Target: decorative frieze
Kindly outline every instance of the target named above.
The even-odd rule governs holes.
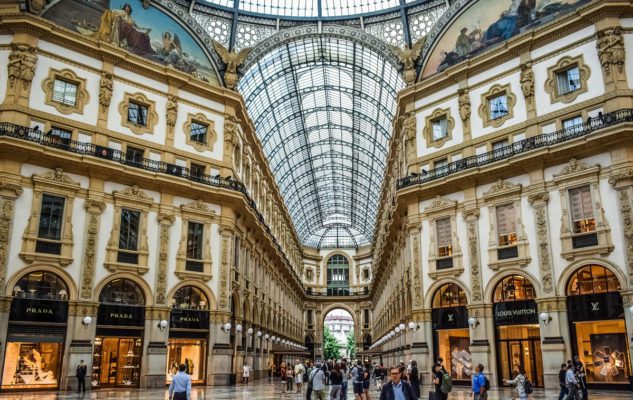
[[[622,32],[622,27],[618,26],[613,26],[601,30],[596,33],[597,39],[596,44],[601,65],[604,71],[605,75],[611,75],[612,67],[616,68],[618,73],[622,73],[624,68],[625,60],[625,53],[624,40]]]
[[[4,294],[4,288],[6,283],[7,261],[10,245],[10,241],[12,234],[12,222],[14,217],[15,199],[21,195],[23,191],[22,187],[16,183],[8,181],[0,180],[0,292]]]
[[[155,296],[156,304],[166,304],[167,282],[168,257],[169,255],[169,231],[175,220],[175,216],[164,212],[158,213],[158,220],[160,228],[159,239],[159,249],[156,282]]]
[[[614,186],[618,194],[620,209],[621,224],[623,228],[624,246],[627,262],[627,267],[629,278],[629,282],[633,283],[633,168],[628,168],[616,171],[609,177],[609,183]]]
[[[230,262],[231,258],[230,256],[232,237],[233,239],[233,231],[226,227],[221,227],[222,247],[221,265],[220,280],[220,291],[218,304],[222,308],[228,307],[229,285]]]
[[[85,205],[88,215],[86,242],[82,264],[81,283],[80,296],[84,299],[90,299],[93,295],[93,283],[96,267],[96,255],[98,244],[98,236],[100,216],[107,206],[103,201],[90,198],[86,200]]]
[[[550,195],[546,192],[537,192],[529,195],[528,199],[534,210],[537,236],[539,267],[541,278],[543,294],[552,294],[554,291],[554,287],[552,271],[553,271],[551,260],[552,261],[550,245],[549,222],[547,204]]]
[[[35,67],[37,60],[36,47],[30,44],[13,42],[15,43],[11,43],[11,52],[8,58],[8,79],[10,87],[13,88],[18,81],[23,82],[23,89],[28,89],[35,74]]]
[[[483,301],[482,286],[482,277],[479,252],[478,223],[479,210],[476,206],[465,210],[463,215],[466,222],[467,227],[469,256],[470,260],[471,282],[472,302],[475,303]]]

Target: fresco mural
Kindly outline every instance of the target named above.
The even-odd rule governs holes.
[[[548,22],[557,17],[572,10],[582,4],[591,0],[502,0],[486,1],[482,0],[473,4],[451,24],[447,31],[442,34],[441,38],[427,59],[422,76],[426,77],[443,70],[469,57],[474,56],[488,48],[504,41],[526,30]]]
[[[218,85],[218,78],[208,58],[202,49],[188,32],[166,14],[154,7],[144,8],[141,0],[60,0],[50,2],[40,15],[58,24],[86,36],[101,40],[123,48],[138,55],[165,65],[170,65],[177,69],[190,74],[211,84]]]

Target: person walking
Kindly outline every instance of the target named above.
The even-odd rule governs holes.
[[[343,376],[339,363],[336,363],[333,368],[332,372],[330,374],[330,387],[329,400],[340,400],[341,396]]]
[[[290,393],[291,392],[293,391],[294,377],[294,368],[292,365],[288,365],[286,369],[286,375],[287,389]]]
[[[443,392],[441,389],[442,379],[443,381],[445,371],[439,362],[434,365],[433,377],[433,381],[435,390],[435,400],[447,400],[448,394]]]
[[[528,395],[525,387],[527,379],[525,376],[526,372],[522,366],[518,366],[518,374],[515,379],[511,380],[505,380],[506,384],[515,385],[520,400],[527,399]]]
[[[411,362],[411,369],[409,378],[409,382],[411,385],[417,397],[415,398],[420,398],[420,390],[419,371],[417,365],[417,361],[413,360]]]
[[[385,377],[385,372],[383,364],[382,363],[374,369],[374,377],[376,382],[377,390],[380,391],[382,390],[383,382],[383,381]]]
[[[305,369],[304,365],[298,360],[297,361],[294,370],[296,389],[296,393],[301,393],[302,389],[303,377],[304,377]]]
[[[350,377],[349,375],[349,371],[346,360],[344,359],[341,363],[342,381],[341,400],[347,400],[348,381]]]
[[[362,378],[363,376],[363,385],[364,399],[367,400],[371,400],[370,390],[371,378],[371,371],[370,364],[367,362],[364,367],[363,373]]]
[[[566,395],[568,394],[568,392],[566,384],[566,377],[567,367],[568,367],[566,363],[562,363],[561,368],[558,375],[560,390],[558,400],[564,400]]]
[[[286,364],[282,362],[280,369],[280,373],[281,383],[282,394],[285,394],[286,392],[287,386],[287,382]]]
[[[313,390],[312,387],[309,377],[311,373],[314,369],[314,365],[310,362],[306,362],[307,377],[305,380],[306,383],[307,381],[306,400],[311,400],[311,395]]]
[[[191,392],[191,379],[190,375],[186,373],[187,366],[184,363],[179,365],[179,372],[172,377],[172,381],[169,387],[169,400],[190,400]]]
[[[580,388],[582,395],[583,400],[588,400],[588,393],[586,379],[586,371],[584,363],[580,360],[577,354],[573,359],[573,365],[577,372],[577,377]]]
[[[250,375],[250,368],[249,366],[245,361],[242,368],[243,370],[243,384],[248,384],[248,382]]]
[[[400,367],[392,367],[389,371],[390,381],[385,384],[381,392],[379,400],[415,400],[417,399],[416,395],[411,386],[408,382],[402,380]]]
[[[315,367],[311,373],[309,379],[309,381],[312,386],[313,392],[317,400],[325,400],[325,373],[323,372],[321,363],[317,362]]]
[[[355,396],[355,400],[364,400],[363,379],[363,370],[362,365],[360,360],[357,360],[357,364],[353,367],[351,372],[352,376],[353,392]]]
[[[567,392],[567,397],[565,397],[565,400],[580,400],[580,395],[578,392],[579,381],[576,376],[576,372],[573,367],[568,366],[565,376],[565,381]]]
[[[475,374],[472,380],[472,389],[471,393],[473,396],[474,400],[486,400],[487,398],[486,382],[486,378],[483,372],[484,368],[483,364],[478,364],[475,369]]]
[[[79,392],[85,393],[86,390],[85,385],[85,380],[87,373],[87,367],[84,363],[84,360],[81,360],[79,365],[77,366],[76,373],[76,377],[78,381],[78,386],[77,393],[81,393]]]

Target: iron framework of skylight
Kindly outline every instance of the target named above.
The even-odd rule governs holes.
[[[300,238],[305,245],[316,248],[335,247],[357,247],[369,244],[375,223],[380,191],[386,163],[388,141],[391,134],[391,123],[396,107],[397,92],[404,86],[398,68],[372,49],[348,39],[321,35],[305,36],[283,44],[264,55],[245,72],[237,87],[244,97],[251,117]]]

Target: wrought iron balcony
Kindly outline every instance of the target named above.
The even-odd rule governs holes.
[[[146,158],[132,160],[127,158],[125,153],[118,150],[103,146],[71,140],[60,140],[58,136],[53,136],[46,133],[37,128],[32,128],[5,122],[0,124],[0,137],[9,137],[40,144],[47,147],[54,148],[85,156],[91,156],[126,165],[130,167],[158,173],[166,174],[210,186],[222,188],[239,192],[245,196],[247,202],[272,239],[273,244],[281,255],[287,265],[293,267],[276,238],[274,237],[270,228],[243,184],[231,177],[225,178],[218,175],[214,176],[196,173],[192,175],[188,168],[183,167],[168,163],[153,160]]]
[[[598,117],[590,118],[584,123],[553,132],[534,136],[491,151],[452,162],[447,165],[399,179],[396,188],[400,189],[433,181],[469,169],[480,167],[537,149],[543,148],[570,140],[585,136],[595,131],[626,122],[633,122],[633,109],[622,109],[613,112],[602,114]]]

